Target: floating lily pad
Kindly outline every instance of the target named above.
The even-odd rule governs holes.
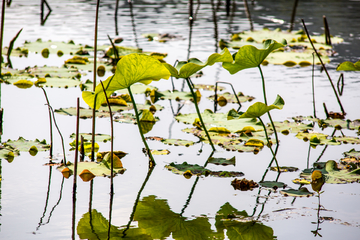
[[[172,92],[169,90],[164,91],[158,92],[163,95],[160,98],[161,100],[168,99],[180,101],[181,100],[193,100],[192,95],[190,92],[180,92],[176,90]],[[198,97],[197,95],[197,99],[199,99]]]
[[[347,183],[358,182],[360,179],[360,170],[359,168],[354,170],[343,169],[339,169],[336,162],[334,160],[330,160],[325,163],[321,164],[325,167],[321,168],[317,168],[315,169],[321,171],[322,175],[324,176],[325,180],[326,183],[335,184]],[[309,181],[310,181],[311,177],[312,169],[306,169],[299,175]],[[322,165],[318,163],[317,166],[321,166]]]
[[[74,107],[70,107],[72,108],[65,108],[55,109],[55,112],[59,114],[71,116],[76,116],[77,112],[77,109]],[[91,118],[92,118],[92,109],[88,109],[82,108],[80,106],[80,118],[84,119]],[[96,117],[102,118],[105,117],[110,117],[110,116],[109,112],[96,111]]]
[[[38,41],[32,42],[26,42],[24,43],[24,47],[28,49],[30,52],[41,53],[43,49],[47,49],[49,50],[49,54],[57,54],[59,50],[60,51],[64,54],[74,54],[79,50],[82,48],[91,50],[93,48],[87,48],[84,46],[77,44],[75,44],[71,41],[67,43],[63,42],[49,41],[44,42],[40,39],[36,40]]]
[[[279,169],[276,167],[271,167],[270,170],[272,171],[287,172],[294,172],[300,170],[296,167],[289,167],[283,166],[278,168],[281,168]]]
[[[107,152],[98,152],[97,155],[97,160],[98,162],[102,160],[105,156],[106,155],[111,152],[109,151],[105,151]],[[114,154],[119,158],[121,159],[122,158],[128,154],[122,151],[113,151],[113,155]]]
[[[87,153],[91,153],[92,149],[92,145],[91,141],[85,141],[83,144],[84,148],[84,152]],[[75,139],[70,143],[69,144],[72,148],[69,150],[71,151],[75,150],[76,145],[76,141]],[[99,147],[98,143],[95,142],[94,145],[94,150],[96,153],[99,149]],[[81,151],[81,142],[79,139],[78,146],[78,150]]]
[[[106,134],[95,134],[95,141],[100,142],[106,142],[111,140],[111,136]],[[82,136],[83,136],[85,140],[90,141],[92,140],[92,134],[90,133],[79,133],[79,140],[81,135]],[[74,133],[70,135],[70,138],[75,139],[76,135],[75,133]]]
[[[142,37],[146,38],[150,41],[152,41],[165,42],[175,40],[183,40],[183,37],[167,33],[162,34],[156,33],[145,33],[141,35],[143,36]]]
[[[194,84],[194,88],[196,89],[200,89],[208,91],[214,91],[215,89],[215,85],[201,84]],[[225,87],[219,86],[217,88],[218,91],[222,91],[225,90]]]
[[[193,175],[201,176],[202,175],[207,176],[212,175],[210,176],[221,177],[232,177],[241,176],[244,174],[241,172],[237,172],[219,171],[221,172],[216,171],[212,171],[196,164],[195,165],[189,164],[187,162],[183,162],[185,163],[179,164],[172,163],[169,165],[167,165],[164,167],[176,174],[183,175],[187,178],[191,177]]]
[[[203,120],[208,128],[215,127],[223,127],[234,133],[235,132],[240,131],[245,127],[251,126],[252,127],[257,131],[263,131],[263,127],[262,127],[261,123],[256,120],[250,119],[236,119],[228,120],[227,118],[227,114],[223,113],[214,113],[210,110],[209,109],[205,109],[205,110],[201,115],[203,119]],[[177,120],[183,122],[187,124],[192,124],[197,117],[198,117],[196,113],[187,114],[183,114],[179,113],[175,118]]]
[[[360,139],[356,137],[348,136],[337,136],[339,137],[334,137],[335,140],[343,143],[344,144],[360,144]]]
[[[161,142],[168,145],[180,146],[184,146],[188,147],[195,144],[194,143],[193,141],[178,139],[162,139]]]
[[[166,149],[161,149],[163,150],[151,150],[151,153],[154,155],[166,155],[170,154],[170,151]]]
[[[229,103],[237,103],[237,99],[236,99],[235,95],[228,92],[224,92],[226,93],[218,94],[218,100],[220,97],[224,97],[227,101]],[[237,95],[238,98],[241,103],[249,101],[250,102],[255,98],[251,96],[246,96],[241,92],[240,91]],[[208,99],[213,100],[215,99],[215,95],[212,95],[208,97]]]
[[[344,158],[340,159],[340,163],[342,164],[351,165],[355,165],[360,166],[360,158],[352,157],[346,157],[348,158]]]
[[[115,122],[126,123],[131,123],[136,124],[136,118],[134,114],[130,113],[122,113],[120,114],[115,116],[114,119]],[[159,121],[159,118],[158,117],[154,117],[154,124],[157,121]],[[141,119],[140,117],[140,121],[142,121]]]
[[[268,181],[262,181],[264,182],[259,182],[260,186],[268,188],[273,188],[271,189],[277,190],[279,188],[285,188],[287,185],[286,184],[282,182]]]
[[[68,78],[50,77],[45,78],[41,79],[47,81],[41,81],[35,82],[37,86],[42,86],[54,88],[63,88],[76,87],[80,85],[81,83],[82,82],[76,79]]]
[[[283,190],[279,192],[285,196],[302,197],[309,197],[314,195],[314,193],[307,191],[309,190],[305,187],[303,187],[299,189],[298,190],[294,189]]]
[[[236,163],[235,156],[229,159],[223,158],[216,158],[212,157],[208,159],[208,163],[211,163],[217,165],[221,165],[225,166],[230,165],[234,165],[235,167],[235,161]]]
[[[20,74],[31,74],[36,77],[39,78],[55,77],[60,78],[75,78],[75,77],[79,78],[81,77],[80,73],[77,68],[72,68],[60,67],[62,68],[51,66],[52,67],[46,66],[41,66],[43,67],[34,66],[36,67],[27,68],[23,71],[20,71]]]
[[[294,183],[297,184],[311,184],[311,181],[305,179],[299,178],[297,178],[291,181]]]
[[[86,169],[96,176],[99,177],[103,177],[107,176],[107,177],[111,176],[111,171],[104,163],[100,162],[101,163],[91,162],[78,162],[77,169],[77,173],[80,175],[81,172]],[[60,171],[61,171],[66,167],[70,169],[70,171],[74,172],[74,166],[72,163],[71,165],[57,167],[59,168],[56,168]],[[124,168],[116,168],[118,169],[114,169],[115,176],[118,173],[123,174],[126,169]]]
[[[29,149],[33,146],[35,146],[38,150],[39,151],[46,151],[50,149],[50,144],[49,146],[46,142],[46,140],[40,141],[37,139],[34,141],[30,140],[26,140],[22,137],[19,137],[19,139],[15,141],[11,140],[6,141],[8,142],[3,143],[4,146],[9,146],[20,151],[29,151]]]
[[[5,159],[10,163],[15,159],[13,158],[20,155],[19,150],[15,149],[10,146],[4,146],[6,147],[0,146],[0,159]]]
[[[348,157],[355,157],[359,159],[360,159],[360,151],[356,151],[355,149],[352,149],[347,152],[344,152],[343,154]]]
[[[286,136],[289,132],[296,133],[300,131],[313,129],[313,124],[306,124],[299,122],[291,122],[287,120],[286,120],[282,122],[278,122],[274,121],[274,124],[277,131],[282,133]],[[268,127],[272,127],[268,124]]]
[[[313,133],[303,132],[299,132],[296,136],[297,138],[302,139],[305,141],[310,141],[310,144],[315,146],[318,145],[340,145],[341,143],[332,138],[333,139],[328,139],[328,135],[320,133]]]

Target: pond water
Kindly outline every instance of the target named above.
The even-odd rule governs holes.
[[[171,105],[177,112],[178,102],[163,100],[156,103],[165,107],[156,113],[160,120],[146,136],[191,140],[198,143],[188,147],[166,145],[156,141],[148,141],[151,149],[169,149],[170,155],[153,155],[157,164],[148,176],[148,159],[142,152],[143,144],[136,125],[114,122],[114,149],[129,153],[121,160],[126,169],[125,173],[114,178],[114,195],[111,214],[111,224],[119,229],[112,230],[111,239],[121,239],[125,225],[132,224],[126,237],[136,239],[203,239],[211,235],[215,239],[268,239],[259,237],[259,232],[272,232],[279,239],[308,239],[321,236],[325,239],[359,239],[359,212],[355,209],[359,201],[360,187],[359,183],[343,184],[324,184],[320,211],[317,197],[286,197],[278,191],[258,187],[251,191],[234,190],[230,182],[235,178],[199,177],[194,176],[189,179],[168,171],[164,166],[172,162],[204,165],[212,151],[210,145],[198,142],[198,138],[181,130],[191,126],[174,120]],[[35,157],[26,152],[22,152],[11,163],[1,158],[0,239],[107,239],[110,199],[110,179],[97,177],[91,183],[78,180],[74,230],[73,225],[73,176],[66,180],[55,166],[47,166],[49,152],[39,152]],[[140,47],[145,51],[167,52],[166,62],[172,64],[177,60],[184,60],[189,56],[205,60],[210,54],[221,51],[217,43],[221,39],[229,40],[230,34],[250,29],[242,1],[233,1],[232,10],[228,18],[225,9],[225,1],[202,0],[192,28],[188,25],[188,1],[150,1],[134,1],[132,15],[127,1],[120,1],[117,20],[119,36],[123,38],[122,46]],[[6,9],[3,45],[7,46],[18,31],[24,28],[14,45],[19,46],[26,40],[32,42],[39,38],[44,40],[61,41],[93,45],[96,1],[48,0],[52,11],[44,25],[40,25],[40,2],[15,0]],[[300,19],[304,19],[311,34],[321,34],[323,30],[323,14],[327,17],[332,35],[342,37],[345,42],[333,46],[336,53],[326,67],[335,84],[340,74],[335,69],[338,64],[344,61],[358,61],[360,56],[360,33],[355,23],[359,20],[360,2],[355,0],[343,1],[299,1],[294,30],[302,27]],[[49,142],[49,129],[48,110],[43,92],[38,88],[20,89],[13,85],[1,84],[1,106],[4,110],[2,142],[22,137],[29,140],[45,139]],[[288,67],[281,65],[262,66],[266,82],[268,101],[273,102],[277,93],[286,101],[284,109],[272,111],[273,121],[283,121],[299,115],[308,116],[313,114],[311,79],[312,67]],[[354,148],[359,151],[358,145],[344,144],[335,146],[310,148],[309,143],[296,138],[294,132],[287,135],[279,134],[280,144],[277,156],[280,165],[297,167],[300,171],[278,174],[272,171],[267,172],[265,180],[285,182],[290,188],[300,188],[291,181],[299,176],[300,172],[316,161],[340,160],[344,153]],[[263,101],[261,79],[257,68],[247,69],[231,75],[218,64],[203,69],[204,76],[192,80],[197,84],[213,84],[217,81],[231,82],[236,90],[255,97],[255,101]],[[258,154],[231,152],[217,146],[213,157],[224,158],[236,157],[236,164],[225,166],[208,164],[207,168],[214,171],[239,171],[245,173],[244,177],[259,182],[265,173],[272,156],[268,148],[264,148]],[[255,29],[270,28],[288,29],[294,1],[273,1],[248,1]],[[325,102],[329,111],[340,112],[339,107],[326,75],[317,65],[315,71],[315,88],[317,116],[322,119],[326,118],[322,105]],[[347,114],[346,119],[359,119],[360,78],[357,72],[344,72],[345,84],[341,100]],[[45,88],[51,105],[53,109],[76,107],[76,99],[80,97],[80,107],[87,107],[78,88]],[[114,18],[115,1],[100,1],[98,44],[109,44],[107,36],[117,37]],[[19,69],[35,65],[61,66],[71,56],[66,54],[61,57],[52,54],[45,60],[40,54],[30,53],[28,57],[12,58],[13,67]],[[222,225],[217,216],[220,209],[230,209],[229,204],[237,211],[245,213],[260,222],[247,225]],[[56,114],[56,121],[64,137],[67,161],[73,161],[75,152],[69,151],[70,135],[76,131],[76,117]],[[149,41],[141,35],[149,33],[172,34],[180,38],[165,42]],[[110,134],[110,122],[108,118],[97,118],[96,133]],[[201,90],[202,98],[199,105],[201,111],[214,108],[213,102],[205,98],[214,92]],[[61,140],[54,129],[54,153],[59,163],[63,157]],[[92,119],[81,119],[79,132],[91,132]],[[171,89],[171,81],[162,81],[150,83],[161,91]],[[190,101],[186,101],[180,113],[195,113],[195,105]],[[99,143],[101,151],[110,151],[110,143]],[[314,130],[331,135],[333,128],[320,129],[316,126]],[[135,96],[137,103],[144,103],[146,99],[142,93]],[[218,111],[226,113],[237,105],[229,104]],[[343,134],[357,137],[356,131],[343,129]],[[92,72],[82,76],[81,81],[92,80]],[[175,80],[176,89],[182,89],[183,80]],[[252,103],[247,102],[242,105],[244,112]],[[142,220],[129,222],[135,209],[135,218]],[[89,209],[92,214],[93,222],[89,220]],[[197,5],[194,0],[194,12]],[[108,74],[100,80],[105,80]],[[305,186],[311,191],[311,186]]]

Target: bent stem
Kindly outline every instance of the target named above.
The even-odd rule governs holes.
[[[187,81],[188,87],[189,87],[194,100],[194,102],[198,116],[205,132],[212,148],[213,150],[214,152],[215,150],[215,148],[213,144],[209,134],[203,121],[198,107],[196,94],[194,92],[190,82],[190,78],[186,78],[186,83]]]
[[[130,87],[127,88],[131,98],[133,105],[135,113],[137,123],[138,127],[141,137],[146,149],[149,159],[149,168],[151,168],[155,166],[156,165],[153,157],[151,151],[148,146],[144,136],[143,133],[140,123],[139,117],[135,101],[132,94]]]
[[[258,118],[262,125],[264,129],[265,135],[267,140],[267,144],[271,151],[273,155],[273,158],[270,163],[269,166],[269,168],[274,160],[275,160],[276,165],[278,169],[279,172],[280,170],[277,159],[276,158],[276,153],[274,153],[274,152],[269,141],[269,139],[266,128],[263,122],[259,116]]]

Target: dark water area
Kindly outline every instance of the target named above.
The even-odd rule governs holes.
[[[357,240],[360,232],[359,213],[356,209],[359,201],[360,183],[338,184],[327,184],[323,186],[320,206],[317,197],[286,197],[278,190],[259,188],[249,191],[234,190],[230,182],[235,178],[195,177],[189,179],[166,170],[164,166],[172,162],[204,165],[211,153],[210,145],[199,141],[197,137],[181,130],[192,126],[175,121],[171,108],[178,109],[181,103],[166,100],[157,102],[165,108],[155,114],[161,119],[146,136],[191,140],[197,143],[189,147],[171,146],[155,141],[148,141],[151,149],[168,149],[171,154],[154,156],[157,165],[148,176],[148,160],[142,151],[143,145],[136,125],[115,123],[114,149],[130,153],[122,159],[126,172],[114,178],[114,195],[111,214],[112,239],[122,239],[127,225],[131,225],[126,236],[133,239],[210,239],[242,239],[233,232],[242,230],[238,225],[221,225],[218,216],[221,210],[234,208],[237,215],[247,215],[246,221],[255,221],[244,239],[269,239],[265,237],[251,238],[251,233],[270,232],[280,240],[289,239],[335,239]],[[96,177],[92,183],[78,180],[76,208],[74,213],[72,196],[73,176],[67,179],[53,166],[47,166],[49,152],[40,152],[34,157],[27,152],[22,152],[11,163],[1,158],[0,239],[107,239],[110,199],[110,178]],[[221,38],[229,42],[231,34],[250,29],[243,1],[233,1],[227,17],[225,1],[215,0],[201,0],[193,25],[189,26],[188,1],[170,1],[166,0],[133,1],[131,10],[129,1],[119,1],[117,28],[114,14],[116,1],[100,1],[98,38],[99,45],[109,44],[108,35],[112,38],[120,37],[124,39],[120,46],[140,47],[147,52],[169,53],[165,59],[169,64],[192,57],[205,61],[210,54],[221,51],[218,44]],[[23,27],[22,32],[15,43],[15,47],[22,46],[25,40],[32,42],[38,39],[79,43],[93,45],[96,1],[47,0],[52,10],[44,25],[40,24],[40,1],[13,0],[10,7],[6,7],[3,45],[7,46],[16,33]],[[344,42],[333,46],[336,54],[330,57],[331,62],[326,65],[335,84],[340,74],[335,69],[338,64],[344,61],[357,62],[360,58],[360,32],[356,24],[360,19],[360,1],[353,0],[339,1],[304,1],[299,1],[295,18],[294,30],[302,29],[301,18],[305,21],[310,34],[320,34],[324,33],[323,16],[326,16],[332,35],[343,38]],[[20,89],[12,85],[1,84],[1,106],[4,110],[2,142],[23,137],[28,140],[45,139],[49,142],[49,128],[48,111],[43,93],[39,88]],[[274,121],[284,121],[300,115],[307,116],[313,114],[311,81],[312,67],[270,65],[261,67],[266,80],[269,102],[273,102],[278,93],[285,99],[284,109],[272,111]],[[309,144],[295,137],[296,132],[288,135],[279,134],[280,145],[277,157],[281,166],[298,167],[298,171],[279,174],[272,171],[268,172],[265,180],[285,182],[290,188],[298,189],[299,185],[293,183],[303,169],[310,167],[316,161],[339,160],[351,149],[360,150],[358,144],[343,144],[336,146],[311,148]],[[257,69],[247,69],[231,76],[219,63],[203,69],[204,76],[192,80],[197,84],[213,84],[217,81],[229,81],[237,91],[255,97],[255,101],[243,103],[243,111],[256,101],[263,101],[261,80]],[[236,164],[225,166],[210,164],[206,166],[213,171],[243,171],[245,178],[260,182],[272,157],[268,148],[262,149],[258,154],[233,152],[216,146],[215,158],[236,158]],[[252,1],[248,1],[253,24],[255,30],[280,28],[285,32],[289,27],[294,1]],[[356,72],[344,72],[345,80],[344,92],[341,99],[349,120],[360,119],[360,75]],[[339,107],[326,75],[319,66],[315,66],[316,104],[318,118],[326,118],[322,105],[324,101],[331,111],[340,112]],[[76,107],[76,98],[80,98],[80,107],[87,107],[81,96],[81,90],[77,87],[67,89],[45,88],[53,109]],[[62,66],[71,56],[67,54],[61,57],[51,55],[45,60],[40,54],[30,53],[28,57],[12,57],[13,67],[19,69],[35,65]],[[70,135],[75,132],[75,117],[54,114],[64,137],[67,160],[73,161],[75,152],[69,151]],[[173,40],[165,42],[150,41],[142,35],[151,33],[170,34],[177,37]],[[207,99],[214,92],[201,90],[200,110],[213,109],[213,102]],[[105,118],[98,118],[96,129],[97,133],[110,134],[110,120]],[[60,136],[54,137],[54,154],[59,162],[63,157]],[[161,91],[171,89],[171,81],[162,81],[150,83]],[[81,119],[79,132],[91,132],[91,119]],[[185,101],[181,109],[182,114],[195,113],[194,103]],[[90,72],[84,72],[81,81],[92,80],[94,75]],[[316,126],[315,131],[331,135],[333,128],[322,129]],[[110,150],[110,143],[99,143],[101,152]],[[345,135],[358,138],[356,131],[343,129]],[[226,113],[237,105],[229,104],[218,111]],[[144,103],[147,98],[140,94],[135,96],[137,103]],[[184,85],[183,80],[174,80],[176,89],[181,89]],[[195,13],[199,1],[193,1]],[[112,74],[108,72],[100,81]],[[75,228],[72,223],[75,214]]]

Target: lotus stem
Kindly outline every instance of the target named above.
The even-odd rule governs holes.
[[[343,114],[344,116],[345,114],[345,112],[340,100],[340,99],[336,91],[335,87],[327,70],[324,63],[323,62],[319,54],[314,46],[313,42],[312,42],[309,34],[305,24],[304,20],[302,19],[303,26],[310,43],[320,62],[328,78],[333,90],[338,102],[340,107]]]
[[[72,210],[72,239],[75,239],[75,231],[76,213],[75,215],[76,209],[76,199],[77,179],[77,166],[78,150],[79,130],[79,117],[80,115],[79,98],[77,98],[77,107],[76,126],[76,137],[75,150],[74,169],[74,173],[73,188],[72,201],[73,199]]]
[[[267,114],[271,123],[272,127],[273,128],[276,140],[277,147],[275,149],[275,156],[277,153],[279,142],[277,132],[271,116],[270,112],[267,112]],[[265,104],[268,105],[267,103],[266,92],[265,85],[265,81],[260,65],[258,66],[262,80],[263,91],[264,99]]]
[[[273,155],[273,158],[270,163],[269,166],[269,168],[274,160],[275,160],[275,161],[278,171],[280,171],[280,170],[277,159],[276,158],[276,153],[274,153],[274,151],[272,149],[271,145],[269,141],[269,138],[267,132],[266,127],[263,122],[261,118],[259,116],[258,118],[262,125],[264,129],[265,135],[267,140],[267,144],[271,151]]]
[[[2,52],[3,36],[4,28],[5,12],[5,0],[3,0],[2,3],[1,20],[0,38],[0,78],[2,79],[1,69],[2,59]]]
[[[199,119],[208,139],[213,150],[214,151],[216,150],[213,144],[209,134],[204,123],[200,113],[199,108],[197,103],[197,99],[196,94],[195,94],[190,82],[190,78],[186,78],[186,83],[187,81],[188,87],[189,87],[194,100],[194,102]]]
[[[94,60],[93,79],[93,90],[95,93],[96,83],[96,77],[97,71],[96,67],[97,59],[97,42],[98,22],[98,14],[99,10],[100,0],[97,0],[96,11],[95,20],[95,24],[94,47]],[[95,106],[94,106],[92,114],[92,134],[91,157],[91,161],[94,161],[95,157],[94,151],[95,147],[95,131],[96,113]],[[93,104],[96,104],[96,100],[95,103]]]
[[[155,166],[156,165],[150,149],[149,148],[145,138],[143,134],[143,132],[140,123],[139,116],[136,105],[133,95],[131,91],[130,86],[127,88],[131,98],[133,105],[135,113],[135,115],[138,127],[141,137],[146,149],[149,159],[149,168],[151,168]]]
[[[298,0],[295,0],[292,12],[289,31],[290,33],[293,29],[295,16],[298,3]]]
[[[315,57],[313,52],[312,56],[313,54],[313,59],[312,74],[312,88],[313,100],[314,116],[316,119],[316,114],[315,99],[315,91],[314,76],[315,61]]]
[[[112,196],[114,192],[113,185],[113,179],[114,175],[113,170],[113,131],[113,117],[111,108],[106,92],[105,88],[102,81],[100,80],[101,85],[104,93],[109,110],[110,115],[111,133],[111,146],[110,151],[111,171],[111,180],[110,195]]]

